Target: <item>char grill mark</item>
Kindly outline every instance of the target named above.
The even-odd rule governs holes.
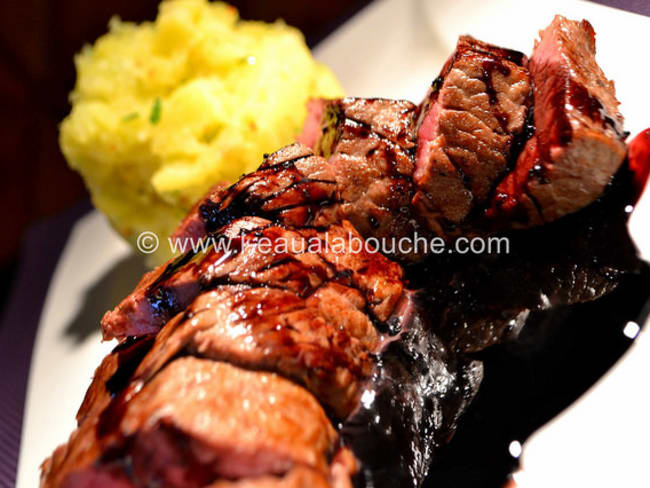
[[[323,227],[348,219],[364,237],[387,238],[409,236],[417,229],[411,210],[414,138],[413,124],[416,107],[409,102],[378,99],[345,98],[340,100],[315,100],[310,105],[310,116],[300,140],[313,146],[315,156],[307,146],[296,143],[269,156],[257,171],[245,176],[229,189],[210,193],[177,230],[175,236],[199,238],[215,231],[237,218],[245,216],[257,216],[285,225],[300,227],[308,226]],[[388,253],[394,257],[410,259],[397,253]]]
[[[417,126],[418,142],[414,180],[417,189],[412,202],[422,220],[436,235],[458,234],[457,227],[488,203],[496,184],[508,171],[512,155],[524,131],[530,99],[530,78],[526,67],[527,59],[523,54],[484,43],[468,36],[461,36],[454,53],[444,66],[440,76],[434,83],[421,106]]]
[[[267,156],[258,170],[242,177],[239,181],[227,189],[210,193],[190,213],[176,231],[173,237],[200,239],[241,217],[258,217],[287,225],[300,226],[311,225],[314,215],[335,204],[337,200],[337,188],[334,176],[329,169],[326,161],[321,158],[315,157],[308,147],[295,143]]]
[[[208,200],[199,206],[200,219],[205,223],[205,232],[212,233],[240,217],[255,216],[289,225],[302,226],[311,224],[312,217],[317,208],[333,203],[336,199],[336,183],[329,172],[325,161],[313,156],[307,148],[296,144],[279,151],[268,157],[256,172],[244,177],[225,192],[218,195],[223,197],[216,201]]]
[[[195,255],[192,251],[188,252],[145,274],[132,293],[125,298],[114,310],[106,312],[101,322],[103,338],[107,339],[145,335],[155,333],[173,316],[183,310],[201,290],[201,284],[197,278],[197,263],[207,255]],[[263,227],[267,222],[261,219],[245,218],[228,227],[215,241],[227,241],[231,244],[227,258],[238,251],[237,244],[241,233]],[[212,247],[211,251],[219,257],[223,257],[226,253],[227,247]]]
[[[306,140],[315,139],[315,152],[326,158],[336,177],[340,190],[340,202],[336,217],[348,219],[364,237],[382,240],[413,236],[419,227],[411,210],[413,163],[412,154],[415,147],[413,125],[416,108],[409,102],[374,99],[345,98],[341,100],[321,101],[321,107],[312,110],[322,114],[320,125],[320,137],[303,136]],[[385,254],[403,260],[409,261],[419,258],[414,254],[400,253],[387,247]],[[308,122],[306,131],[313,130]]]

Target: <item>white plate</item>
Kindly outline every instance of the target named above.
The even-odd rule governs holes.
[[[457,0],[453,2],[386,0],[372,4],[339,29],[316,50],[316,56],[334,69],[349,95],[403,98],[419,101],[454,46],[458,34],[469,33],[484,40],[530,52],[537,31],[547,25],[555,12],[592,21],[597,33],[598,58],[608,76],[615,78],[627,127],[633,134],[650,125],[650,99],[647,95],[648,66],[644,58],[646,46],[650,46],[650,19],[584,2]],[[114,344],[100,342],[98,318],[134,287],[143,270],[138,260],[110,228],[103,217],[94,211],[76,224],[54,274],[40,322],[30,373],[17,482],[19,488],[38,486],[39,465],[57,445],[65,441],[75,426],[74,417],[96,366]],[[650,405],[644,374],[650,370],[650,341],[646,332],[625,357],[589,394],[529,440],[524,447],[523,462],[526,477],[519,476],[520,487],[647,487],[650,470],[642,461],[647,461]],[[647,226],[650,204],[648,197],[637,207],[631,226],[633,235],[646,257],[650,255],[650,240]]]

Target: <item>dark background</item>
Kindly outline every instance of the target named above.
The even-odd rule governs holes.
[[[27,228],[36,221],[51,217],[89,198],[79,174],[69,169],[58,147],[58,125],[69,111],[68,94],[74,86],[75,76],[73,57],[85,43],[91,42],[106,32],[109,19],[115,14],[128,21],[153,20],[160,0],[3,0],[0,4],[0,163],[0,204],[9,220],[4,223],[0,247],[0,316],[12,285],[20,255],[21,242]],[[281,18],[303,32],[309,45],[313,46],[346,19],[367,4],[370,0],[331,0],[320,2],[281,0],[243,0],[229,2],[238,8],[243,18],[271,21]]]

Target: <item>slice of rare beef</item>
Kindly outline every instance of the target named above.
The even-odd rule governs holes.
[[[535,134],[528,142],[517,162],[514,171],[498,186],[494,200],[488,214],[511,227],[526,227],[551,221],[583,208],[598,198],[624,160],[626,151],[623,118],[619,111],[613,82],[607,79],[595,60],[595,32],[588,21],[572,21],[558,15],[549,26],[541,32],[529,62],[529,66],[534,88],[534,116]]]
[[[274,374],[242,370],[224,363],[190,357],[173,359],[146,381],[135,379],[120,393],[114,396],[107,407],[84,420],[66,445],[61,446],[44,464],[41,487],[138,486],[202,487],[219,480],[239,480],[290,476],[301,465],[321,480],[338,480],[338,485],[326,483],[322,486],[349,486],[351,462],[342,463],[338,436],[318,402],[302,388]]]
[[[145,275],[134,291],[113,310],[106,313],[102,320],[103,338],[136,336],[156,332],[172,317],[186,308],[201,291],[222,284],[245,284],[285,289],[306,297],[330,281],[358,289],[372,318],[381,321],[387,320],[399,298],[403,288],[401,267],[380,254],[366,248],[361,237],[348,221],[319,230],[308,228],[291,230],[263,219],[254,217],[234,220],[212,236],[215,240],[206,252],[190,253],[174,260]]]
[[[312,100],[309,105],[309,115],[300,141],[311,147],[298,143],[286,147],[267,157],[258,170],[245,176],[227,190],[211,191],[183,222],[175,234],[176,238],[199,238],[242,216],[256,216],[289,226],[325,226],[348,219],[365,238],[389,239],[411,236],[418,227],[411,211],[414,138],[413,125],[416,106],[409,102],[378,99],[345,98],[334,100]],[[411,255],[388,247],[387,255],[407,259]]]
[[[415,148],[414,127],[415,106],[411,102],[380,99],[345,98],[338,100],[321,101],[320,108],[313,101],[309,108],[321,116],[319,135],[316,139],[309,134],[314,124],[307,121],[303,136],[307,140],[313,140],[315,154],[325,157],[333,171],[339,188],[339,204],[335,217],[349,220],[364,237],[377,239],[384,242],[381,249],[389,256],[404,260],[413,260],[420,255],[403,247],[399,249],[397,240],[401,238],[413,238],[419,226],[413,214],[410,202],[414,193],[412,180],[414,167],[412,155]]]
[[[414,180],[416,188],[413,204],[421,220],[440,237],[458,233],[457,227],[465,222],[475,209],[480,209],[487,204],[497,183],[509,169],[513,155],[517,153],[520,139],[525,138],[526,119],[531,97],[531,86],[526,57],[521,53],[487,44],[468,36],[460,36],[455,51],[445,64],[440,75],[434,82],[421,106],[417,126],[417,147]]]
[[[336,418],[344,419],[358,403],[361,384],[369,377],[374,365],[373,357],[379,350],[383,339],[364,310],[366,302],[356,289],[329,282],[307,297],[302,297],[293,291],[263,286],[222,285],[200,294],[187,309],[164,326],[157,336],[151,353],[144,360],[135,373],[140,377],[149,377],[171,358],[182,353],[231,363],[245,367],[276,372],[303,385],[318,398]]]

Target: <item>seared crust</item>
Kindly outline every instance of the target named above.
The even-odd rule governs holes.
[[[310,115],[304,132],[299,139],[312,147],[296,143],[269,155],[257,171],[245,176],[227,190],[210,193],[176,231],[175,236],[199,238],[242,216],[258,216],[288,226],[326,226],[346,219],[350,221],[364,238],[388,239],[412,236],[418,227],[411,211],[413,161],[411,156],[415,146],[413,126],[416,107],[411,102],[380,99],[345,98],[338,100],[317,100],[310,103]],[[409,260],[417,257],[397,252],[386,252],[389,256]]]
[[[526,57],[520,53],[484,43],[468,36],[461,36],[455,51],[430,89],[421,107],[417,129],[418,143],[414,180],[417,190],[412,202],[422,221],[439,236],[458,234],[457,227],[465,222],[474,209],[486,205],[495,185],[507,171],[512,152],[516,150],[516,140],[524,131],[527,111],[530,103],[530,83]]]
[[[552,221],[582,208],[597,199],[623,162],[626,151],[623,118],[619,111],[613,82],[607,79],[595,59],[595,36],[592,26],[586,21],[572,21],[557,15],[551,25],[541,32],[530,60],[529,66],[534,85],[534,115],[535,135],[529,140],[512,173],[497,188],[495,200],[487,215],[510,227],[528,227]]]
[[[224,363],[188,357],[173,360],[148,379],[134,379],[124,392],[114,397],[107,409],[84,420],[67,445],[60,448],[44,465],[41,486],[149,486],[152,482],[174,487],[201,487],[219,478],[234,479],[243,477],[284,476],[300,465],[327,481],[331,477],[329,460],[337,449],[337,435],[317,401],[303,389],[274,374],[246,371]]]

